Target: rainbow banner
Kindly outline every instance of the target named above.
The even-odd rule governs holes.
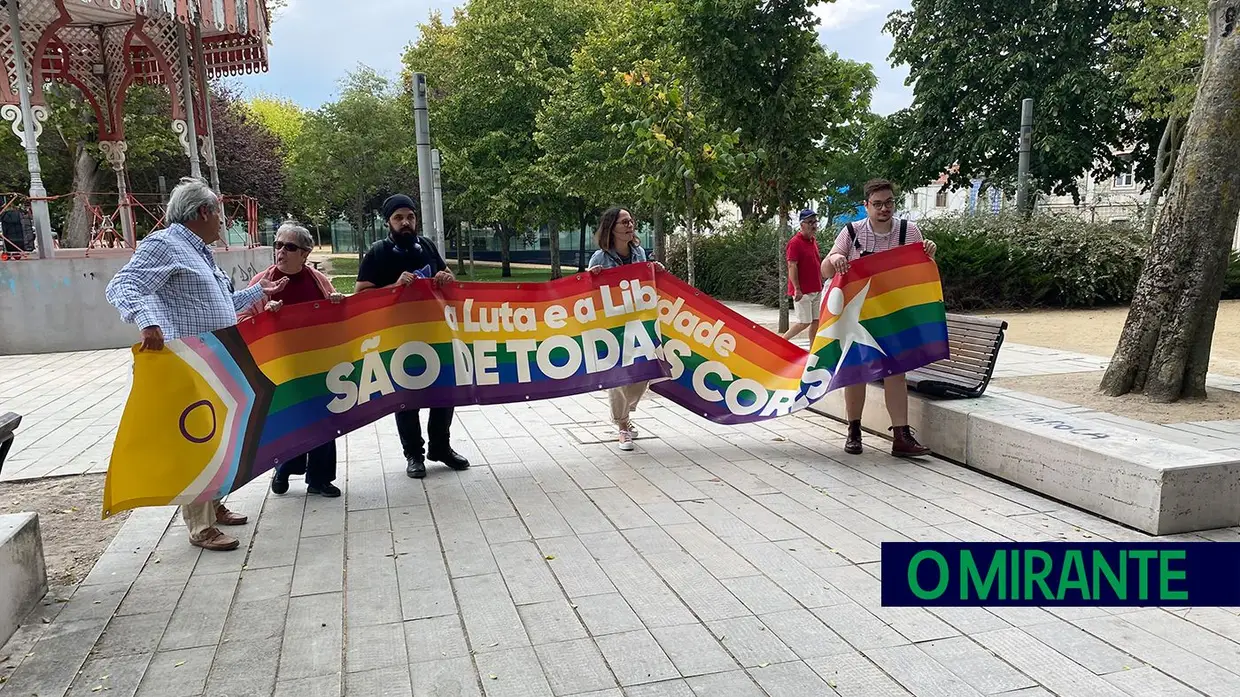
[[[909,247],[863,259],[832,285],[812,354],[749,320],[648,262],[544,283],[452,283],[438,289],[425,279],[404,288],[363,292],[339,302],[304,303],[248,319],[234,327],[169,342],[163,351],[143,352],[134,346],[134,383],[121,420],[105,484],[103,517],[136,507],[193,503],[223,497],[284,461],[403,409],[548,399],[650,380],[654,392],[714,422],[741,423],[778,417],[806,408],[839,386],[917,367],[946,355],[946,328],[936,269],[920,249]]]
[[[851,262],[848,273],[834,277],[824,292],[818,332],[809,352],[831,375],[828,391],[854,384],[862,384],[909,371],[949,357],[946,314],[938,268],[916,242]]]

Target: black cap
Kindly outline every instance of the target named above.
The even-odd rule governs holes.
[[[402,208],[408,208],[416,214],[419,208],[412,198],[404,194],[395,194],[386,199],[382,206],[382,211],[384,222],[389,221],[393,214],[398,210]]]

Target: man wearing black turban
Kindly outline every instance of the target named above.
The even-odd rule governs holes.
[[[432,240],[418,234],[419,222],[416,212],[418,206],[408,195],[397,194],[387,198],[382,207],[382,213],[389,228],[389,236],[373,244],[361,261],[356,284],[356,292],[408,285],[418,278],[431,278],[438,286],[455,280]],[[425,458],[440,462],[456,470],[464,470],[470,466],[469,461],[451,448],[449,438],[453,415],[453,407],[433,407],[429,410],[428,425],[429,446],[424,454],[419,411],[415,409],[396,413],[396,424],[407,462],[407,475],[414,478],[426,477]]]

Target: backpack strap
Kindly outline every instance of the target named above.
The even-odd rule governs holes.
[[[901,219],[900,224],[899,245],[902,246],[906,244],[907,226],[909,222],[905,219]]]
[[[850,236],[850,240],[853,246],[859,250],[860,250],[860,246],[857,237],[856,231],[852,222],[845,224]]]

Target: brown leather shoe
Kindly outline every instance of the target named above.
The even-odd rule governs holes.
[[[848,424],[848,433],[844,448],[845,452],[849,454],[861,454],[863,450],[862,445],[861,421],[850,421]]]
[[[204,531],[197,537],[191,536],[190,541],[191,545],[210,551],[228,551],[236,549],[239,545],[239,541],[237,539],[224,534],[218,528],[212,527]]]
[[[914,457],[928,455],[931,451],[916,440],[910,427],[905,425],[891,428],[894,435],[891,455],[898,457]]]
[[[245,525],[248,521],[248,517],[233,512],[229,510],[221,503],[216,506],[216,520],[217,524],[229,526],[236,526]]]

